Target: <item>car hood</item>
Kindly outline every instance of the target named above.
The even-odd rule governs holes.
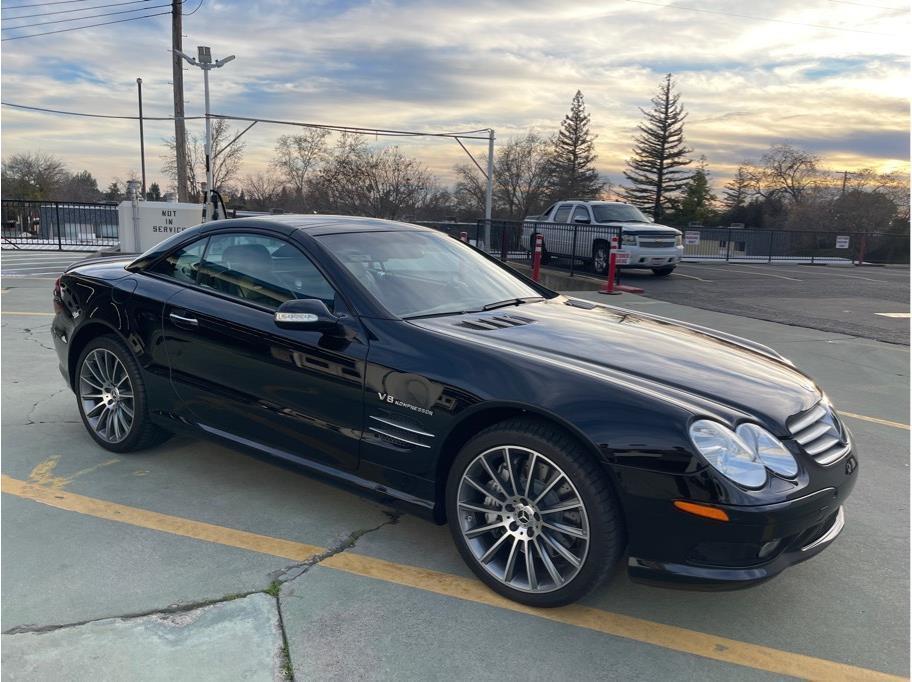
[[[720,332],[613,307],[597,306],[585,310],[562,296],[549,301],[499,309],[487,312],[425,319],[412,321],[417,326],[501,350],[531,356],[546,362],[654,394],[658,397],[680,403],[694,411],[705,410],[707,405],[720,405],[767,421],[781,433],[788,417],[813,406],[822,397],[814,382],[768,348]]]

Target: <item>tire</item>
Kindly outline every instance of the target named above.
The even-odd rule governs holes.
[[[592,251],[592,268],[595,273],[602,275],[606,274],[608,270],[609,254],[609,247],[607,242],[600,240],[594,243]]]
[[[519,416],[495,425],[474,436],[458,453],[448,475],[445,504],[451,534],[462,557],[474,573],[496,593],[518,602],[535,607],[557,607],[576,601],[600,584],[614,568],[624,548],[624,531],[618,504],[609,480],[596,461],[575,439],[545,421]],[[529,552],[532,557],[532,571],[528,567]]]
[[[675,265],[670,265],[672,266],[668,266],[657,268],[652,268],[652,271],[655,276],[662,277],[668,277],[675,269]]]
[[[171,434],[152,423],[149,414],[146,391],[139,366],[130,350],[117,337],[105,335],[91,340],[81,353],[76,366],[75,389],[80,416],[90,436],[102,447],[112,452],[125,453],[144,449],[163,442]]]

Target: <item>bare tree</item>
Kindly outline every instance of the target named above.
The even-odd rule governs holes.
[[[48,199],[67,198],[59,196],[64,183],[70,178],[64,163],[53,155],[38,152],[13,155],[2,163],[2,175],[3,193],[5,197],[24,199]]]
[[[214,188],[219,189],[229,184],[237,175],[247,144],[239,140],[226,147],[235,137],[235,133],[226,119],[215,119],[212,124],[212,148],[213,152],[212,163]],[[205,147],[203,139],[193,133],[187,135],[187,178],[191,201],[201,200],[200,185],[205,179]],[[172,182],[172,187],[176,187],[177,180],[176,149],[175,138],[171,137],[163,141],[169,152],[162,156],[163,164],[161,170]]]
[[[553,157],[554,141],[531,131],[525,135],[511,138],[496,151],[494,162],[494,205],[498,216],[511,219],[521,219],[544,208],[551,190],[554,170]],[[474,164],[460,164],[454,167],[457,177],[455,193],[460,204],[472,210],[477,217],[484,209],[486,187],[486,178]],[[485,166],[487,159],[484,155],[479,161],[480,165]]]
[[[751,186],[754,193],[763,198],[781,198],[793,204],[799,204],[820,186],[821,174],[819,167],[819,158],[808,151],[785,144],[774,145],[761,157],[759,165],[750,169]]]
[[[275,149],[275,155],[272,161],[272,166],[282,177],[297,196],[304,196],[306,183],[310,175],[314,173],[321,161],[325,160],[327,152],[327,139],[329,131],[318,129],[311,129],[300,135],[284,135],[278,138]]]
[[[271,173],[258,173],[254,175],[247,175],[241,183],[240,190],[246,198],[251,209],[258,210],[268,210],[274,208],[283,188],[283,184],[277,176]]]

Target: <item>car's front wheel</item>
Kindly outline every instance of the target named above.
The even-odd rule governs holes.
[[[121,453],[142,449],[156,444],[166,439],[169,434],[151,422],[148,412],[146,390],[137,362],[125,345],[113,336],[102,336],[91,340],[82,351],[77,364],[75,387],[80,415],[88,432],[97,443],[108,450]]]
[[[460,553],[477,576],[496,592],[513,600],[537,607],[561,606],[577,600],[599,584],[611,572],[623,549],[623,532],[616,500],[608,480],[592,457],[572,437],[545,422],[528,418],[517,418],[492,426],[468,442],[456,457],[448,479],[446,501],[449,526]]]
[[[657,268],[653,268],[652,271],[655,276],[663,277],[668,276],[675,270],[675,265],[661,267]]]

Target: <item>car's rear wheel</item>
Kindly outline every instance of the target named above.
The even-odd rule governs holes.
[[[123,453],[145,448],[163,441],[169,436],[166,432],[151,422],[148,412],[146,390],[136,360],[123,343],[113,336],[102,336],[91,340],[83,350],[78,361],[75,382],[79,412],[86,429],[95,441],[107,450]]]
[[[610,483],[591,456],[570,436],[545,422],[527,418],[516,418],[496,425],[475,436],[457,455],[448,479],[446,502],[450,529],[461,555],[476,575],[497,593],[531,606],[550,607],[571,603],[589,592],[611,572],[623,548],[623,533],[617,505]]]
[[[663,277],[668,276],[674,271],[675,267],[676,266],[672,265],[658,268],[652,268],[652,271],[655,276]]]
[[[593,245],[592,262],[593,271],[598,274],[603,274],[607,273],[609,261],[609,247],[606,241],[598,241]]]

